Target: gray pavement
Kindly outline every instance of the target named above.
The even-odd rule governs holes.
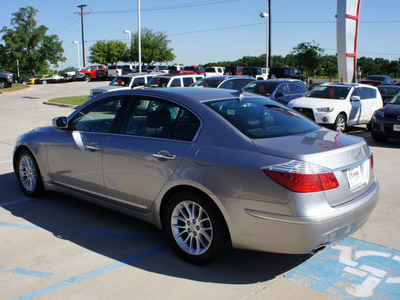
[[[63,84],[33,86],[29,91],[0,95],[0,299],[235,299],[325,299],[356,298],[364,292],[370,292],[371,299],[400,299],[400,254],[400,218],[399,152],[400,141],[391,141],[383,145],[373,142],[364,127],[353,128],[350,134],[366,138],[374,153],[375,172],[381,186],[380,202],[365,225],[351,236],[348,241],[360,245],[353,249],[353,257],[341,251],[331,264],[324,255],[348,247],[344,244],[321,252],[315,256],[303,255],[284,255],[235,250],[205,266],[193,266],[177,258],[167,244],[161,231],[145,223],[75,198],[55,193],[49,193],[39,198],[29,199],[21,192],[13,172],[11,160],[14,144],[18,135],[38,126],[50,125],[53,117],[71,114],[72,108],[45,105],[42,103],[54,97],[88,95],[90,88],[108,84],[108,82],[76,82]],[[383,267],[374,262],[374,268],[367,268],[355,261],[368,254],[383,257],[394,259]],[[317,265],[317,275],[310,269],[306,275],[308,279],[292,272],[319,260],[327,262]],[[338,269],[341,278],[336,281],[332,278]],[[369,250],[380,246],[379,250]],[[330,285],[330,280],[336,283]],[[342,271],[347,266],[346,272]]]

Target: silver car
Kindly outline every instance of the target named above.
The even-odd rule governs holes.
[[[262,96],[221,89],[169,88],[161,89],[127,90],[105,94],[88,101],[69,116],[55,118],[52,126],[36,129],[19,137],[14,152],[14,168],[22,190],[29,196],[35,196],[46,190],[55,190],[75,195],[152,223],[165,231],[172,247],[182,258],[193,263],[204,263],[231,247],[292,254],[310,253],[342,238],[358,229],[368,218],[378,200],[379,186],[374,175],[372,152],[363,139],[332,131],[319,126],[295,111]]]

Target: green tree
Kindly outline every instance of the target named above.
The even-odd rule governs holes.
[[[165,33],[161,32],[155,32],[151,29],[143,28],[141,31],[141,59],[143,64],[151,65],[155,63],[171,62],[175,59],[175,55],[172,53],[173,49],[168,47],[170,41]],[[126,53],[125,58],[126,62],[138,62],[138,31],[132,35],[132,39],[131,46]]]
[[[291,53],[296,57],[296,61],[299,69],[305,69],[306,74],[310,79],[310,75],[313,74],[313,71],[319,68],[320,64],[321,57],[324,51],[320,46],[313,41],[311,42],[304,42],[299,44],[292,49]]]
[[[321,62],[320,67],[323,68],[323,74],[330,77],[335,77],[338,73],[338,67],[337,56],[335,55],[325,55],[321,57]]]
[[[16,62],[18,59],[20,66],[21,74],[30,74],[34,75],[48,69],[50,63],[58,67],[58,63],[67,60],[63,55],[64,51],[62,47],[62,43],[56,35],[46,35],[48,29],[45,25],[38,26],[35,18],[38,11],[29,5],[27,8],[20,8],[18,12],[12,14],[12,18],[10,24],[13,28],[8,28],[4,26],[0,33],[3,33],[2,39],[4,43],[0,50],[0,55],[3,57],[1,63],[7,68],[11,70],[16,70]]]
[[[106,65],[111,64],[113,65],[120,61],[124,61],[124,56],[126,49],[126,44],[120,41],[114,40],[108,41],[102,40],[97,42],[90,47],[90,55],[88,58],[89,62],[93,63],[97,63]]]
[[[365,77],[372,75],[381,74],[378,66],[374,60],[375,59],[364,57],[362,57],[358,59],[357,64],[361,68],[362,76]]]

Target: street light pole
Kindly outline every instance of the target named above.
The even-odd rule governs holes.
[[[141,28],[140,11],[140,0],[138,0],[138,57],[139,68],[138,70],[140,74],[142,70],[141,53]]]
[[[77,41],[72,41],[74,42],[72,43],[77,45],[77,53],[78,57],[77,55],[78,59],[78,67],[80,68],[81,67],[80,63],[79,50],[79,42]]]
[[[269,53],[269,36],[270,38],[269,31],[269,14],[267,13],[260,13],[260,17],[262,18],[266,18],[266,67],[268,75],[269,73],[269,60],[270,62]]]
[[[128,35],[128,47],[132,46],[131,45],[131,31],[129,30],[124,30],[123,33],[127,33]]]

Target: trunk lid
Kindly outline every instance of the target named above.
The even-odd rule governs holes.
[[[371,167],[370,151],[368,146],[362,138],[355,137],[325,129],[302,134],[265,139],[254,139],[253,143],[256,150],[261,153],[276,156],[302,161],[326,167],[333,171],[339,183],[339,187],[335,189],[329,190],[324,192],[328,203],[332,206],[337,206],[352,200],[364,193],[372,186],[375,180]]]

